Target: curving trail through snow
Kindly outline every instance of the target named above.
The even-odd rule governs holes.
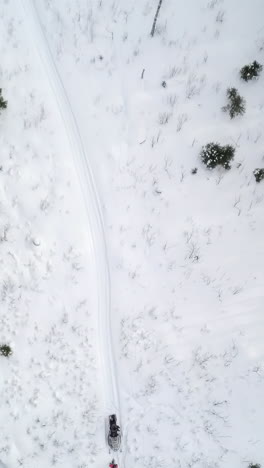
[[[69,141],[84,200],[88,220],[87,225],[88,235],[96,273],[97,283],[98,320],[100,357],[100,370],[102,374],[104,401],[104,407],[106,414],[114,412],[121,418],[121,409],[117,378],[117,371],[114,356],[112,340],[110,314],[111,307],[110,288],[110,279],[103,220],[99,197],[96,188],[95,183],[88,156],[85,151],[78,125],[61,78],[53,58],[40,18],[37,7],[33,0],[23,0],[23,6],[28,23],[29,31],[37,52],[44,67],[61,115]]]

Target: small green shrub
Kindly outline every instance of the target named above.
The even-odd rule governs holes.
[[[253,171],[254,177],[255,175],[256,182],[258,182],[258,183],[262,180],[264,179],[264,168],[257,168]]]
[[[224,112],[228,112],[231,119],[238,115],[243,115],[245,112],[245,99],[239,95],[239,94],[236,88],[228,88],[227,90],[227,94],[228,104],[222,108]]]
[[[257,78],[261,72],[263,67],[256,60],[251,63],[251,64],[246,65],[240,69],[240,77],[246,82]]]
[[[7,101],[4,100],[2,96],[2,90],[0,87],[0,109],[6,109],[7,105]]]
[[[207,168],[212,169],[219,165],[220,165],[226,169],[230,169],[230,163],[234,156],[235,152],[235,148],[230,145],[223,146],[217,143],[212,142],[205,145],[202,149],[200,154],[202,161],[207,167]]]
[[[248,466],[248,468],[261,468],[261,465],[257,463],[250,463]]]
[[[0,346],[0,355],[7,357],[9,357],[13,352],[10,346],[5,344],[1,345]]]

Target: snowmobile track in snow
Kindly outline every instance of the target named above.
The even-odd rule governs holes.
[[[121,420],[121,410],[117,379],[117,372],[114,355],[111,330],[110,315],[111,302],[110,295],[110,279],[103,220],[99,197],[96,188],[95,183],[88,156],[85,152],[77,122],[63,83],[52,55],[36,5],[33,0],[23,0],[23,5],[32,40],[45,70],[62,118],[69,141],[77,174],[79,179],[88,219],[87,228],[91,250],[93,255],[98,287],[97,295],[98,307],[98,324],[100,339],[100,362],[103,375],[103,386],[105,411],[109,413],[115,412]]]

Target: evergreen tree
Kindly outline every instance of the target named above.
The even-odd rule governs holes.
[[[235,152],[235,148],[230,145],[223,146],[217,143],[212,142],[205,145],[202,149],[200,154],[202,161],[209,169],[213,169],[218,165],[220,165],[226,169],[231,169],[230,163],[234,156]]]
[[[231,119],[238,115],[243,115],[245,112],[245,99],[240,96],[236,88],[228,88],[227,90],[227,94],[228,104],[222,108],[224,112],[228,112]]]
[[[264,179],[264,168],[257,168],[253,171],[254,177],[255,175],[256,182],[258,182],[258,183],[262,180]]]
[[[260,64],[255,60],[250,64],[246,65],[240,69],[240,78],[247,82],[258,77],[262,70],[262,65]]]
[[[8,357],[13,354],[11,347],[9,345],[3,344],[4,345],[0,345],[0,355],[7,357]]]

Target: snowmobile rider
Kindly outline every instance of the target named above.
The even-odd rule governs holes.
[[[112,424],[111,425],[111,429],[110,427],[111,431],[110,431],[111,433],[111,437],[115,438],[117,437],[119,432],[120,432],[120,427],[114,423]]]
[[[115,464],[115,460],[113,459],[111,463],[109,464],[109,468],[118,468],[118,466],[119,465]]]

